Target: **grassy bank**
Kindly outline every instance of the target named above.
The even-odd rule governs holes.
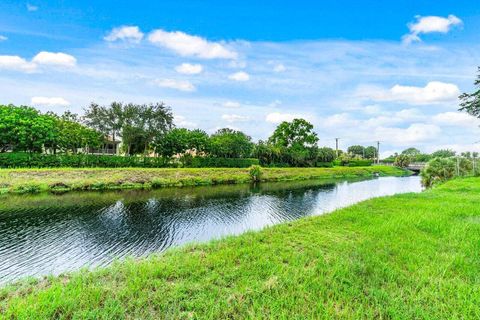
[[[146,189],[173,186],[188,186],[222,184],[246,183],[251,181],[248,169],[238,168],[217,168],[183,169],[120,168],[110,169],[82,169],[64,168],[62,169],[0,169],[0,193],[30,193],[50,191],[89,190],[104,190],[142,188]],[[326,178],[351,177],[366,177],[378,173],[382,175],[405,175],[406,171],[397,168],[385,166],[376,166],[372,167],[346,167],[324,168],[262,168],[262,181],[300,180]]]
[[[92,272],[85,271],[32,283],[23,283],[0,289],[0,317],[37,319],[56,318],[108,319],[115,318],[147,319],[178,318],[222,319],[229,318],[270,318],[423,319],[475,319],[480,317],[480,205],[480,178],[470,178],[450,182],[420,194],[407,194],[373,199],[320,217],[309,218],[202,245],[193,245],[137,261],[132,260]]]

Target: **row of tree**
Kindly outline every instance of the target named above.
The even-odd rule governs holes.
[[[77,116],[68,112],[60,116],[53,113],[42,114],[34,108],[28,107],[16,107],[11,105],[7,106],[0,105],[0,152],[4,152],[8,150],[18,151],[39,152],[49,150],[53,153],[62,152],[67,152],[76,153],[80,148],[89,147],[99,147],[103,142],[103,135],[98,131],[81,124]]]
[[[0,106],[0,152],[12,151],[62,153],[88,152],[100,147],[107,141],[115,141],[121,139],[123,148],[122,153],[126,155],[153,155],[170,158],[176,155],[194,155],[228,158],[241,158],[256,157],[264,165],[313,166],[320,162],[327,163],[332,162],[336,157],[336,152],[330,148],[319,147],[317,134],[313,130],[313,125],[302,118],[281,123],[267,140],[254,143],[251,138],[243,132],[226,128],[221,129],[211,135],[199,129],[192,130],[174,127],[172,110],[162,103],[144,105],[115,103],[103,106],[93,103],[88,106],[83,117],[67,112],[60,116],[50,112],[42,113],[33,108],[24,106]],[[348,149],[350,155],[372,158],[376,152],[370,147],[353,146]]]

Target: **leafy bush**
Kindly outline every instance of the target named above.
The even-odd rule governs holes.
[[[260,181],[262,172],[261,171],[261,167],[258,165],[252,165],[249,169],[249,174],[252,180],[252,182],[256,182]]]
[[[405,168],[409,166],[411,160],[409,155],[405,154],[400,154],[395,158],[394,165],[401,168]]]
[[[371,166],[373,162],[372,160],[366,159],[351,159],[346,166],[351,167],[369,166]]]
[[[426,187],[430,187],[438,183],[443,182],[450,179],[454,177],[456,173],[456,165],[454,160],[449,158],[436,158],[429,161],[421,172],[422,181],[422,185]]]

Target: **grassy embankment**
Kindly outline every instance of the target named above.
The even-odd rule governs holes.
[[[136,261],[131,260],[91,272],[84,271],[31,283],[23,282],[0,290],[0,314],[5,318],[45,319],[49,318],[116,319],[208,318],[215,319],[240,318],[303,319],[307,318],[390,319],[478,319],[480,315],[480,203],[480,178],[469,178],[452,181],[420,194],[406,194],[373,199],[323,216],[308,218],[201,245],[193,245],[168,251],[164,254]]]
[[[80,169],[64,168],[62,169],[6,169],[0,170],[0,193],[30,193],[46,191],[97,190],[143,188],[147,189],[171,186],[186,186],[241,183],[251,182],[249,169],[225,168],[177,169],[118,168],[112,169]],[[302,180],[326,178],[349,177],[366,177],[378,173],[382,175],[406,175],[406,171],[397,168],[385,166],[374,166],[370,167],[346,167],[324,168],[262,168],[262,181]]]

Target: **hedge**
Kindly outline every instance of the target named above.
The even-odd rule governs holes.
[[[317,162],[316,165],[316,167],[320,167],[329,168],[334,166],[334,163],[332,162]]]
[[[259,160],[252,158],[227,158],[205,157],[193,157],[190,162],[184,165],[185,167],[196,168],[216,167],[229,168],[245,168],[249,167],[253,165],[259,165]]]
[[[62,154],[58,155],[33,153],[0,153],[0,168],[44,168],[67,167],[79,168],[92,167],[110,168],[129,167],[159,168],[166,167],[175,167],[180,165],[176,162],[171,162],[164,158],[160,157],[145,157],[125,156],[103,155],[69,154],[71,155]],[[259,163],[257,159],[244,159],[208,158],[196,157],[191,159],[185,167],[195,168],[210,167],[237,167],[242,168],[251,166]]]
[[[352,167],[367,166],[371,166],[373,162],[372,160],[365,159],[363,160],[351,160],[344,166]]]
[[[338,159],[333,161],[333,165],[338,166],[358,167],[361,166],[370,166],[373,164],[373,160],[368,159],[350,160],[348,162],[344,162]]]

